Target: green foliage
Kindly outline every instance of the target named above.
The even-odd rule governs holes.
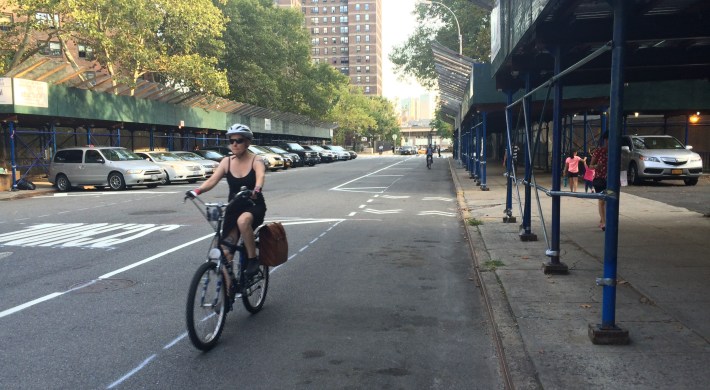
[[[431,42],[436,41],[458,53],[459,46],[458,33],[456,22],[451,13],[444,7],[434,3],[430,5],[421,4],[417,8],[417,28],[403,45],[395,47],[389,58],[395,66],[395,72],[403,76],[412,76],[423,86],[430,88],[434,86],[436,81],[436,75],[431,47]],[[463,51],[463,55],[480,62],[488,61],[490,54],[490,37],[489,14],[485,11],[466,0],[437,0],[448,6],[457,18],[461,29]]]
[[[328,65],[313,66],[310,62],[310,36],[307,30],[303,28],[304,20],[300,10],[276,8],[270,0],[228,0],[222,10],[230,20],[227,26],[224,38],[226,49],[220,65],[226,70],[232,90],[230,97],[235,100],[280,111],[297,113],[316,118],[323,118],[327,116],[335,103],[337,92],[348,82],[347,78]]]
[[[225,95],[229,90],[225,73],[216,68],[216,57],[222,50],[221,34],[224,28],[223,16],[210,0],[26,0],[10,2],[9,6],[15,11],[18,17],[7,44],[12,52],[13,60],[6,70],[13,68],[38,51],[37,37],[48,40],[58,38],[63,45],[70,41],[87,45],[92,48],[97,63],[113,76],[115,83],[133,83],[146,74],[157,75],[166,83],[187,88],[206,94]],[[38,22],[34,15],[37,11],[60,15],[61,20],[58,26]],[[77,67],[68,51],[64,51],[68,61]]]
[[[483,267],[490,271],[495,271],[496,269],[505,265],[502,261],[496,260],[488,260],[490,261],[486,261],[483,265]]]
[[[471,226],[478,226],[483,225],[483,221],[475,218],[470,218],[466,220],[467,224]]]

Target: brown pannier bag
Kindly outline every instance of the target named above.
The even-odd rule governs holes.
[[[270,267],[274,267],[282,264],[286,262],[288,257],[288,244],[285,230],[282,224],[278,222],[270,223],[261,228],[259,234],[259,259],[262,264]]]

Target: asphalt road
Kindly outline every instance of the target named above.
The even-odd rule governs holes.
[[[710,217],[710,175],[703,175],[695,186],[686,186],[682,180],[652,181],[645,181],[640,185],[630,185],[622,188],[622,203],[623,201],[623,193],[627,193],[679,207],[700,213]]]
[[[471,279],[471,263],[447,162],[437,159],[431,171],[426,169],[423,157],[394,156],[365,158],[267,174],[265,193],[268,207],[267,220],[283,221],[289,238],[290,261],[273,270],[264,310],[251,316],[240,305],[230,314],[218,346],[206,354],[195,349],[186,336],[184,310],[188,284],[196,267],[204,260],[212,230],[191,204],[182,204],[182,193],[194,185],[176,185],[122,192],[80,191],[6,202],[0,215],[0,389],[65,388],[186,389],[203,388],[301,389],[502,389],[498,365],[479,291]],[[203,196],[208,200],[227,200],[225,183]]]

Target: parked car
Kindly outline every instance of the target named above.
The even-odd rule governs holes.
[[[136,154],[147,160],[157,164],[163,170],[166,175],[161,182],[161,184],[168,184],[174,181],[186,181],[192,184],[205,176],[201,165],[195,162],[182,160],[181,158],[171,152],[159,151],[150,151],[148,152],[137,152]]]
[[[173,153],[182,159],[187,161],[191,161],[197,163],[201,165],[203,169],[205,179],[212,176],[219,165],[217,162],[203,158],[203,157],[195,153],[187,151],[174,151]]]
[[[318,153],[320,157],[322,162],[332,162],[337,160],[337,157],[335,153],[329,150],[324,149],[321,147],[317,145],[304,145],[303,147],[308,150],[310,150],[314,151]]]
[[[348,149],[345,150],[350,154],[350,158],[351,160],[357,158],[358,154],[355,151]]]
[[[292,162],[289,167],[293,167],[304,166],[303,162],[298,154],[289,152],[277,146],[267,145],[269,146],[262,146],[274,153],[280,154],[284,159],[284,160],[288,159]]]
[[[210,146],[202,147],[203,150],[208,150],[215,151],[219,153],[224,156],[228,156],[233,154],[232,153],[229,147],[230,146],[226,146],[212,145],[214,146]]]
[[[290,143],[279,143],[278,146],[289,152],[298,154],[305,165],[313,166],[319,162],[320,162],[320,157],[317,152],[309,150],[304,149],[300,144],[296,143],[288,142]]]
[[[648,179],[658,180],[684,180],[686,185],[696,185],[702,173],[702,160],[699,154],[691,151],[692,145],[685,146],[677,138],[667,135],[631,135],[622,137],[622,169],[627,169],[628,182],[637,185]]]
[[[68,191],[77,186],[94,186],[98,188],[109,187],[113,190],[122,190],[135,185],[145,185],[149,188],[155,188],[165,177],[165,173],[155,164],[144,160],[133,152],[121,147],[77,147],[58,150],[53,157],[49,167],[48,180],[60,191]]]
[[[351,159],[351,157],[350,153],[345,150],[342,146],[334,145],[323,145],[323,148],[331,151],[335,153],[336,153],[337,159],[339,160],[346,161]]]
[[[400,155],[413,155],[417,154],[417,149],[413,146],[405,145],[400,148]]]
[[[214,150],[195,150],[194,153],[204,158],[204,159],[208,159],[214,161],[219,162],[226,156]]]
[[[284,169],[285,165],[283,158],[279,155],[259,146],[254,145],[250,145],[249,149],[251,152],[261,156],[267,169],[273,171],[280,169]]]

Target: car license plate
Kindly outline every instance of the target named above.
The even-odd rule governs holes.
[[[671,174],[676,175],[680,175],[684,172],[683,171],[682,169],[672,169],[671,172]]]
[[[155,174],[151,176],[151,179],[154,180],[158,180],[157,174],[156,176]]]

